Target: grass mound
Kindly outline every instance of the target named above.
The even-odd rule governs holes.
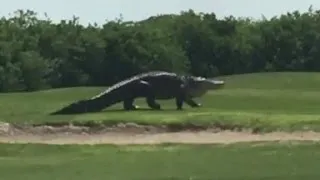
[[[224,89],[210,92],[199,100],[204,106],[198,109],[193,109],[185,105],[185,110],[181,112],[175,110],[175,105],[174,101],[159,101],[164,109],[163,111],[149,111],[144,99],[138,99],[135,103],[146,109],[141,111],[129,112],[122,111],[122,104],[117,104],[103,112],[79,115],[71,115],[49,116],[48,114],[70,103],[80,99],[91,97],[106,89],[102,87],[85,87],[56,89],[27,93],[12,93],[0,94],[0,121],[15,123],[56,124],[64,124],[72,122],[77,124],[94,125],[103,124],[107,125],[122,122],[133,122],[141,124],[169,125],[178,126],[182,124],[184,126],[192,125],[199,126],[217,126],[225,129],[240,128],[255,128],[259,130],[277,129],[288,130],[305,129],[320,130],[320,97],[320,73],[292,73],[284,72],[282,73],[260,73],[239,75],[220,77],[226,81],[226,85]]]

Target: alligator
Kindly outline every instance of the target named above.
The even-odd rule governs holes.
[[[50,114],[75,114],[101,111],[106,108],[122,101],[124,110],[135,110],[140,108],[133,103],[136,98],[145,98],[148,106],[154,110],[161,110],[161,105],[155,101],[158,99],[175,99],[177,110],[182,110],[183,104],[184,102],[193,108],[202,106],[201,104],[194,101],[192,98],[203,96],[207,91],[222,88],[225,83],[221,80],[209,79],[202,77],[187,75],[179,75],[173,72],[159,71],[153,71],[145,73],[139,74],[119,82],[108,88],[99,94],[89,99],[80,100]]]

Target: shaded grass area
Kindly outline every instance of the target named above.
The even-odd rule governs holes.
[[[320,160],[319,143],[305,143],[243,143],[228,145],[177,145],[169,144],[149,146],[143,145],[118,146],[110,145],[96,145],[92,146],[86,145],[61,145],[11,144],[0,144],[0,173],[2,179],[19,180],[24,180],[29,179],[36,180],[40,180],[44,179],[49,180],[85,180],[89,179],[94,180],[106,179],[111,180],[152,180],[167,180],[171,179],[180,180],[191,179],[202,180],[206,179],[215,180],[255,180],[260,179],[269,180],[287,180],[316,179],[320,179],[319,164]]]
[[[210,92],[199,100],[203,104],[203,108],[193,109],[185,105],[185,111],[175,111],[175,100],[163,101],[159,101],[164,109],[163,111],[149,111],[144,99],[138,99],[135,103],[141,106],[144,110],[133,112],[126,112],[122,111],[122,104],[115,105],[107,109],[103,112],[78,115],[69,115],[49,116],[48,114],[62,107],[80,99],[88,98],[97,94],[106,89],[102,87],[88,87],[56,89],[29,93],[18,93],[0,94],[0,121],[5,121],[15,123],[50,124],[60,125],[72,122],[78,124],[94,126],[103,124],[108,125],[123,122],[133,122],[141,124],[146,124],[180,126],[216,126],[223,129],[246,128],[253,128],[259,131],[265,130],[265,131],[278,129],[285,130],[309,129],[320,131],[320,73],[259,73],[255,74],[250,74],[220,77],[226,81],[226,85],[225,89]]]

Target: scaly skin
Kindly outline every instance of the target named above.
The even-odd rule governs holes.
[[[224,85],[224,81],[213,80],[200,77],[181,75],[174,73],[162,71],[154,71],[146,73],[140,74],[127,79],[115,84],[96,96],[86,100],[81,100],[59,110],[51,114],[72,114],[90,112],[97,112],[102,110],[105,108],[120,102],[123,102],[123,106],[125,110],[134,110],[138,108],[134,103],[135,98],[145,98],[148,105],[151,109],[160,110],[162,106],[156,102],[156,99],[175,99],[177,108],[178,110],[182,110],[183,104],[184,102],[193,107],[200,107],[201,105],[193,100],[194,97],[201,97],[209,90],[222,88]]]

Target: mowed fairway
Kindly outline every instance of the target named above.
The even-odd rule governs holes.
[[[0,121],[11,122],[35,123],[88,122],[90,121],[99,123],[131,122],[154,124],[187,123],[205,124],[235,125],[243,127],[255,127],[261,129],[276,129],[280,128],[284,130],[309,129],[317,130],[320,129],[320,73],[259,73],[222,77],[226,82],[225,89],[210,92],[206,95],[198,100],[204,106],[198,109],[193,109],[185,105],[185,111],[175,111],[175,100],[165,101],[159,101],[164,109],[163,111],[149,111],[144,99],[137,100],[136,104],[147,110],[132,112],[126,112],[122,111],[122,104],[118,104],[105,110],[104,112],[79,115],[49,116],[48,114],[58,109],[75,101],[93,96],[106,88],[84,87],[47,90],[30,93],[18,93],[0,94]]]
[[[0,94],[0,121],[16,124],[67,124],[71,122],[84,125],[101,124],[105,125],[123,122],[132,122],[138,124],[161,125],[195,124],[203,126],[213,125],[223,129],[244,128],[251,128],[261,131],[283,131],[270,134],[264,134],[254,135],[249,132],[224,132],[214,133],[206,131],[196,133],[191,131],[185,132],[145,134],[131,134],[110,132],[103,134],[78,134],[74,135],[58,133],[52,136],[45,134],[37,134],[2,135],[0,131],[0,164],[0,171],[1,179],[10,180],[56,180],[103,180],[216,180],[283,180],[320,179],[319,167],[320,159],[320,133],[308,131],[320,131],[320,73],[260,73],[221,77],[226,81],[226,87],[222,90],[210,92],[199,100],[204,106],[198,109],[193,109],[185,105],[185,111],[176,111],[174,100],[168,101],[160,101],[164,111],[149,111],[143,99],[136,100],[136,104],[142,106],[143,110],[132,112],[122,111],[122,104],[118,104],[102,112],[80,115],[50,116],[49,113],[77,100],[93,96],[105,89],[101,87],[84,87],[49,90],[30,93],[16,93]],[[8,144],[4,142],[13,142],[18,139],[22,142],[40,142],[44,144]],[[161,139],[167,142],[174,140],[179,144],[158,144]],[[94,139],[102,136],[107,138],[109,142],[97,140],[93,143]],[[284,132],[297,130],[303,131],[307,134]],[[127,141],[121,145],[117,145],[120,140]],[[279,142],[267,142],[265,141],[283,140]],[[301,141],[287,141],[285,140],[303,140]],[[26,141],[34,138],[38,140]],[[93,142],[88,145],[84,142]]]

